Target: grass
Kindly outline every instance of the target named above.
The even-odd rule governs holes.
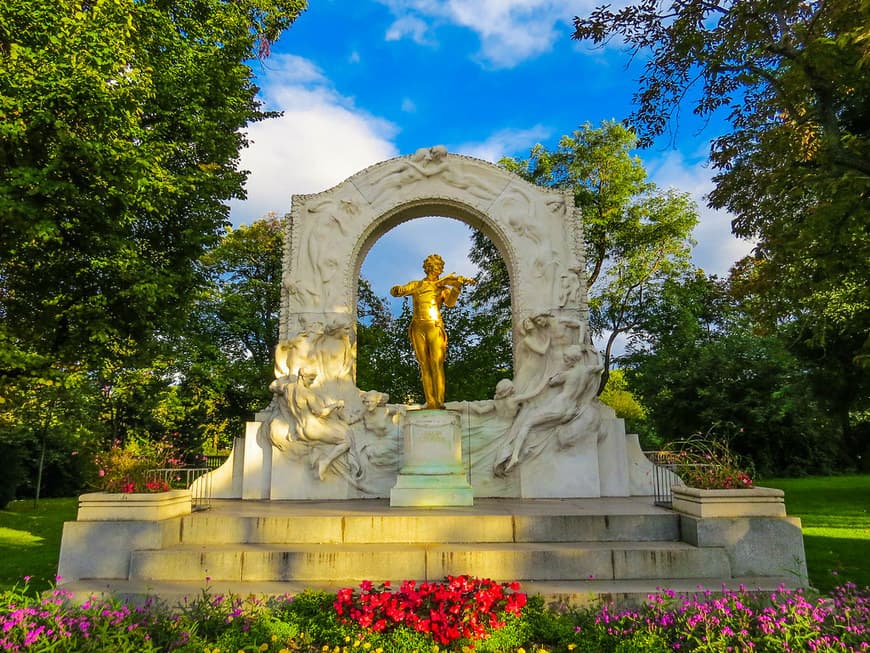
[[[46,589],[54,582],[57,569],[63,523],[75,519],[78,498],[40,499],[37,506],[30,500],[12,501],[5,510],[0,510],[0,591],[10,589],[26,575],[32,576],[31,587],[40,591]]]
[[[870,475],[815,477],[792,479],[767,479],[758,484],[785,490],[788,514],[802,519],[808,567],[811,584],[820,591],[827,592],[847,579],[862,587],[870,585]],[[32,576],[31,587],[40,590],[46,589],[55,579],[63,522],[74,520],[77,502],[76,498],[42,499],[36,508],[31,500],[12,502],[6,510],[0,511],[0,591],[11,588],[26,575]]]
[[[812,586],[822,592],[828,592],[846,579],[862,587],[870,586],[870,474],[845,476],[762,480],[758,485],[784,489],[788,515],[801,518],[803,530],[809,577]]]

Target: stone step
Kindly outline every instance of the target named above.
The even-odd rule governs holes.
[[[444,514],[436,513],[381,515],[340,515],[245,516],[203,512],[184,517],[180,525],[180,542],[191,544],[258,543],[268,544],[281,543],[417,543],[516,542],[675,541],[680,539],[679,516],[673,513],[608,515],[561,514],[553,515]]]
[[[695,547],[679,542],[553,542],[513,543],[494,542],[453,544],[260,544],[183,544],[159,550],[133,551],[129,579],[140,581],[178,580],[183,581],[239,581],[358,582],[364,580],[440,579],[448,575],[468,574],[500,580],[645,579],[678,577],[727,578],[731,573],[725,549]]]
[[[795,588],[800,586],[793,577],[754,577],[724,578],[667,578],[652,580],[603,580],[533,581],[521,583],[520,590],[530,595],[540,595],[550,605],[590,606],[594,607],[603,602],[613,602],[622,607],[641,604],[658,591],[668,589],[682,596],[702,595],[709,590],[714,596],[725,588],[736,590],[742,586],[751,591],[771,592],[781,586]],[[293,596],[307,589],[323,590],[332,593],[343,587],[357,587],[358,583],[322,582],[282,582],[200,581],[109,580],[91,581],[83,580],[60,585],[73,602],[81,603],[94,596],[104,598],[113,597],[140,605],[148,596],[158,596],[169,605],[188,605],[190,601],[200,597],[205,588],[213,595],[260,596]]]

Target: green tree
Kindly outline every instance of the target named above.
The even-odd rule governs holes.
[[[83,3],[70,0],[28,0],[1,4],[0,15],[0,207],[4,227],[0,233],[0,310],[3,344],[17,353],[3,357],[3,374],[16,375],[61,362],[99,361],[114,354],[115,343],[138,344],[183,322],[185,304],[200,281],[195,264],[201,252],[215,243],[227,217],[226,199],[243,196],[245,173],[237,169],[239,150],[247,144],[241,127],[269,116],[261,110],[248,61],[265,50],[305,7],[301,0],[189,0],[165,3],[110,0]]]
[[[80,427],[97,434],[104,418],[116,423],[102,434],[121,433],[120,427],[147,428],[153,395],[142,386],[143,377],[165,388],[160,360],[166,344],[185,324],[189,306],[203,280],[197,259],[217,241],[227,218],[227,199],[243,197],[246,173],[237,169],[240,149],[247,144],[242,128],[272,115],[260,109],[249,61],[268,52],[269,46],[306,6],[303,0],[180,0],[169,2],[126,0],[20,0],[0,5],[0,285],[0,409],[19,417],[3,424],[3,439],[41,440],[41,421],[28,419],[30,405],[36,413],[81,418]],[[46,393],[38,388],[79,388],[77,393]],[[94,408],[85,415],[68,401]],[[169,417],[161,407],[160,420]]]
[[[199,448],[204,444],[210,449],[224,448],[244,432],[244,423],[268,404],[271,396],[268,388],[274,377],[274,352],[278,341],[283,233],[281,221],[273,214],[250,224],[227,230],[217,246],[208,251],[200,260],[201,273],[209,282],[198,294],[183,336],[175,342],[176,364],[173,375],[179,378],[176,396],[165,396],[163,406],[181,420],[177,428],[184,433],[192,448]]]
[[[631,337],[628,354],[623,360],[629,385],[641,398],[659,442],[683,439],[697,432],[727,441],[735,451],[753,461],[757,470],[765,474],[828,473],[837,466],[843,443],[840,432],[813,388],[803,364],[784,346],[787,341],[775,334],[759,333],[729,295],[728,285],[698,271],[681,279],[668,281],[655,302],[651,302]]]
[[[599,398],[602,402],[614,410],[617,418],[626,419],[626,430],[630,433],[637,433],[646,440],[651,440],[648,446],[658,446],[659,442],[653,442],[656,438],[650,438],[646,409],[630,387],[624,370],[619,368],[613,368],[610,373],[607,383]]]
[[[833,404],[847,433],[859,427],[848,417],[867,413],[870,348],[870,257],[870,116],[870,42],[867,38],[870,4],[865,0],[820,1],[782,0],[693,0],[664,3],[646,0],[615,10],[602,6],[586,18],[575,18],[575,38],[602,44],[616,38],[645,63],[632,121],[646,145],[667,128],[688,98],[693,98],[693,112],[706,120],[717,114],[726,116],[730,126],[712,142],[711,161],[717,172],[709,204],[732,212],[734,234],[757,240],[755,255],[741,266],[742,295],[756,319],[771,331],[788,322],[791,348],[809,365],[822,365],[824,377],[847,379],[841,398]]]
[[[636,324],[649,297],[656,294],[664,281],[682,272],[689,264],[692,231],[697,221],[696,207],[687,194],[672,190],[662,190],[649,181],[639,158],[630,153],[637,143],[634,135],[619,123],[606,122],[598,129],[588,124],[561,139],[558,147],[551,151],[539,144],[532,149],[528,160],[504,159],[501,164],[532,182],[547,186],[574,190],[575,204],[581,209],[586,251],[586,271],[590,302],[590,325],[595,335],[605,335],[605,369],[602,379],[601,391],[607,385],[614,344],[620,335],[628,333]]]

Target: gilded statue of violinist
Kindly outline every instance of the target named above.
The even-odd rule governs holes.
[[[409,334],[420,368],[427,409],[439,409],[444,407],[445,387],[444,366],[447,344],[446,333],[441,315],[441,306],[454,307],[463,286],[476,283],[474,279],[463,277],[453,273],[440,277],[444,269],[444,261],[438,254],[432,254],[423,261],[423,269],[426,275],[425,279],[412,281],[404,285],[393,286],[390,291],[393,297],[411,296],[413,300],[413,314]]]

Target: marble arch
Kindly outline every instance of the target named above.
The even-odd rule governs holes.
[[[572,201],[562,193],[538,187],[493,164],[474,158],[446,153],[443,147],[436,146],[371,166],[319,195],[294,195],[286,231],[280,339],[287,340],[309,319],[354,314],[356,285],[361,264],[374,241],[397,225],[413,218],[432,215],[456,218],[483,232],[498,247],[508,267],[512,285],[513,312],[517,321],[541,312],[564,315],[586,323],[586,304],[582,225]]]
[[[231,460],[207,477],[215,497],[258,499],[338,499],[389,496],[403,462],[403,435],[415,407],[390,403],[386,392],[356,386],[356,293],[359,270],[369,249],[380,236],[404,221],[433,214],[461,220],[486,234],[500,251],[510,274],[514,332],[514,379],[500,383],[492,400],[448,403],[447,409],[461,425],[464,472],[476,496],[537,498],[651,495],[653,467],[641,453],[636,436],[626,436],[623,423],[595,397],[602,365],[589,336],[582,225],[571,194],[537,187],[488,162],[449,153],[440,145],[373,165],[320,194],[294,196],[285,227],[280,336],[276,352],[272,402],[249,423],[245,437],[237,440]]]

